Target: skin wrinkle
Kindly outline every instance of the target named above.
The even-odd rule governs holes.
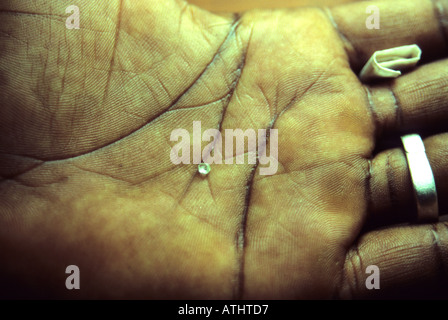
[[[210,194],[214,203],[216,203],[216,199],[214,194],[210,180],[211,179],[207,179],[206,178],[207,182],[210,192]]]
[[[189,3],[188,2],[184,2],[182,7],[180,11],[179,18],[178,27],[178,31],[177,29],[178,34],[180,34],[182,25],[183,18],[185,14],[188,7],[189,7]]]
[[[166,115],[180,111],[189,110],[199,109],[208,107],[215,104],[224,102],[229,100],[230,93],[226,93],[223,97],[221,97],[214,101],[203,103],[205,104],[197,105],[190,105],[185,107],[177,108],[170,110],[165,113]]]
[[[431,232],[434,239],[434,240],[431,247],[434,253],[435,259],[437,261],[437,265],[436,268],[438,269],[439,279],[438,283],[445,283],[446,276],[445,267],[443,261],[443,255],[441,246],[440,242],[440,238],[437,224],[432,224],[431,227]],[[447,227],[445,224],[441,224],[446,228]]]
[[[397,96],[394,91],[392,86],[388,86],[390,87],[388,88],[394,100],[395,116],[395,128],[398,128],[399,132],[402,128],[403,124],[403,116],[401,104]]]
[[[356,290],[360,287],[360,283],[362,283],[359,278],[359,275],[363,273],[362,270],[364,270],[362,260],[359,252],[359,248],[357,244],[355,247],[354,253],[351,258],[350,260],[353,267],[354,274],[354,278],[355,284],[354,282],[354,287]]]
[[[368,166],[368,171],[366,172],[365,183],[365,196],[367,204],[367,214],[372,211],[373,206],[372,191],[372,180],[373,168],[372,164],[373,154],[370,159],[367,160]]]
[[[367,102],[368,110],[371,116],[373,124],[374,124],[374,135],[377,139],[379,137],[381,133],[380,134],[381,129],[377,111],[374,103],[372,97],[372,93],[368,86],[364,86],[364,88],[366,92],[367,98]]]
[[[0,29],[0,34],[4,35],[10,38],[14,39],[14,40],[26,45],[27,45],[29,44],[25,41],[16,37],[9,33],[5,31],[1,30]]]
[[[275,115],[272,115],[272,109],[270,108],[270,104],[265,93],[263,88],[262,87],[262,86],[257,83],[257,86],[261,93],[264,100],[266,104],[266,106],[270,114],[270,117],[272,117]],[[277,106],[275,104],[275,110],[274,114],[275,114]],[[276,98],[277,100],[277,95]]]
[[[347,252],[347,253],[338,274],[338,280],[339,281],[335,282],[335,287],[333,291],[333,299],[337,300],[346,299],[352,299],[354,295],[353,293],[353,289],[350,284],[350,282],[348,279],[347,263],[348,259],[349,252]],[[347,288],[350,290],[343,290]]]
[[[221,132],[222,130],[222,126],[228,107],[231,102],[232,98],[234,97],[235,91],[238,85],[241,78],[244,66],[246,61],[248,48],[248,43],[242,54],[241,61],[236,70],[232,73],[236,73],[237,75],[232,83],[228,92],[224,97],[219,100],[226,100],[226,104],[224,105],[218,125],[218,131]],[[235,24],[238,26],[240,22],[241,17],[237,15]],[[212,148],[213,150],[215,146],[217,142],[216,136]],[[235,29],[235,35],[237,30]]]
[[[347,252],[345,261],[341,268],[340,283],[339,287],[337,289],[337,297],[340,299],[353,299],[353,297],[356,297],[356,292],[358,289],[359,282],[358,275],[358,270],[362,270],[362,261],[359,252],[359,243],[357,243]],[[348,291],[344,290],[345,295],[343,297],[341,294],[341,289],[348,288]]]
[[[160,85],[164,91],[167,96],[171,99],[171,96],[163,81],[160,81],[160,79],[157,79],[157,81]],[[150,88],[149,87],[146,83],[145,81],[145,83],[146,87]]]
[[[64,182],[66,182],[69,178],[68,176],[65,176],[61,177],[56,179],[56,180],[46,183],[42,183],[38,185],[34,184],[30,184],[24,181],[20,180],[15,180],[13,181],[24,187],[33,188],[31,189],[46,187],[56,184]],[[1,180],[0,183],[2,182]]]
[[[250,203],[251,188],[258,163],[258,158],[256,163],[253,167],[247,182],[246,187],[245,205],[242,214],[240,226],[236,233],[236,244],[238,257],[237,258],[238,269],[236,274],[235,285],[233,291],[234,298],[241,299],[244,291],[244,263],[246,236],[246,229],[248,208]],[[230,95],[228,102],[223,108],[222,115],[218,127],[218,131],[221,132],[227,109],[233,97],[242,75],[246,63],[247,55],[252,35],[252,28],[249,39],[242,54],[242,58],[237,70],[239,70],[237,78],[235,80],[229,93]],[[235,24],[239,25],[243,15],[237,14],[239,15],[235,15]],[[214,140],[213,150],[217,142],[216,137]],[[211,191],[211,184],[210,189]]]
[[[31,171],[36,168],[42,165],[44,163],[42,162],[34,164],[33,165],[23,171],[20,172],[15,174],[9,175],[1,175],[2,181],[0,181],[0,184],[5,181],[10,180],[14,180],[20,176],[21,175],[27,172]]]
[[[357,57],[361,56],[358,51],[356,47],[352,44],[338,26],[331,11],[329,7],[322,7],[324,8],[320,8],[331,24],[338,35],[348,56],[350,61],[350,65],[359,65],[359,62]],[[350,54],[350,52],[354,52],[356,54]]]
[[[61,91],[58,97],[58,105],[60,104],[60,100],[64,93],[65,89],[65,83],[69,66],[69,64],[71,53],[71,46],[66,46],[68,50],[67,58],[65,63],[63,77],[61,83]],[[59,42],[58,49],[58,59],[57,64],[59,67],[60,63],[59,60],[61,53],[60,49],[61,45]],[[65,41],[66,44],[67,42],[67,35],[68,34],[64,33]],[[73,118],[72,121],[73,123]]]
[[[245,204],[243,212],[241,224],[236,236],[237,245],[240,252],[240,269],[238,277],[237,286],[236,299],[242,299],[244,295],[244,279],[245,257],[245,249],[247,242],[246,234],[249,209],[250,205],[253,186],[256,171],[259,165],[259,158],[257,153],[256,162],[252,169],[246,185],[246,189]],[[263,147],[266,147],[268,142],[270,130],[273,128],[278,118],[282,115],[296,103],[300,98],[304,96],[309,89],[310,89],[325,72],[323,72],[316,81],[311,84],[300,97],[296,93],[288,104],[279,114],[274,116],[269,125],[266,131],[267,132],[266,139],[266,145]]]
[[[0,14],[19,15],[26,15],[35,17],[39,17],[43,19],[57,20],[59,22],[63,22],[64,24],[67,18],[66,16],[53,14],[33,13],[20,11],[8,10],[0,10]],[[61,18],[61,20],[60,20],[56,18]]]
[[[373,207],[372,190],[372,179],[373,169],[372,162],[375,155],[371,151],[369,159],[367,159],[368,166],[368,170],[365,177],[365,196],[367,204],[367,212],[371,211]],[[363,86],[366,92],[367,100],[367,105],[374,127],[373,133],[374,137],[378,138],[379,132],[380,127],[377,113],[375,105],[372,99],[371,91],[367,86]],[[375,148],[375,143],[372,147],[373,151]]]
[[[355,244],[346,250],[345,262],[342,263],[340,271],[338,274],[339,279],[338,286],[335,287],[333,297],[337,299],[353,299],[353,297],[356,297],[356,291],[358,287],[358,279],[356,271],[356,265],[354,262],[354,257],[357,257],[357,260],[359,263],[360,270],[362,270],[362,260],[359,251],[359,238]],[[373,158],[373,153],[370,159],[367,159],[368,169],[366,172],[365,183],[365,196],[367,200],[367,213],[372,207],[373,202],[372,197],[372,187],[371,189],[373,170],[372,160]],[[351,265],[354,279],[354,283],[350,284],[347,267],[348,262]],[[349,290],[349,297],[342,297],[341,292],[342,288],[347,288],[348,285]]]
[[[124,182],[130,185],[132,185],[132,182],[125,179],[119,178],[117,178],[110,174],[97,172],[97,171],[81,167],[73,163],[72,164],[72,165],[79,169],[84,171],[87,172],[96,174],[112,179],[116,181]]]
[[[46,102],[48,103],[47,107],[53,109],[48,102],[50,101],[51,93],[52,89],[51,89],[51,83],[46,76],[48,69],[48,64],[50,53],[49,46],[48,49],[44,52],[46,52],[45,65],[43,69],[44,74],[43,75],[43,80],[44,88],[50,88],[44,91],[47,93],[47,97]],[[48,34],[52,35],[52,20],[50,20],[48,24]],[[56,114],[53,111],[51,114],[51,124],[53,124],[54,120]],[[52,7],[50,4],[49,8],[50,12],[50,16],[52,13]],[[42,106],[45,108],[46,104]]]
[[[191,176],[184,190],[181,195],[177,200],[177,202],[173,207],[169,213],[171,213],[175,211],[179,206],[182,206],[182,203],[185,198],[188,191],[193,182],[194,179],[197,175],[197,168],[194,166],[192,166],[192,172],[190,176]]]
[[[45,80],[47,79],[45,76],[47,69],[49,54],[49,50],[44,45],[46,55],[45,56],[44,61],[42,61],[43,69],[43,71],[42,84],[38,83],[36,89],[35,87],[35,92],[42,105],[45,109],[49,107],[47,103],[49,94],[48,90],[44,90],[47,92],[47,99],[45,99],[44,94],[41,95],[39,91],[40,85],[42,85],[46,88],[48,88],[48,82]],[[51,113],[50,124],[50,128],[52,128],[52,126],[54,115],[55,114]],[[51,22],[48,24],[51,25]],[[51,33],[51,28],[50,31]]]
[[[157,173],[158,174],[151,175],[151,176],[146,178],[141,181],[137,182],[131,182],[130,185],[133,186],[139,186],[153,179],[161,176],[171,172],[180,167],[177,166],[173,166],[173,167],[165,171]],[[99,174],[101,174],[100,172]]]
[[[242,300],[244,294],[245,280],[244,272],[245,266],[245,248],[247,244],[247,240],[246,236],[248,215],[252,192],[253,184],[255,176],[256,170],[259,164],[259,160],[257,155],[257,159],[255,165],[253,166],[245,187],[246,191],[244,208],[242,213],[242,217],[241,221],[240,226],[236,234],[236,243],[239,256],[239,262],[238,260],[239,268],[236,284],[234,292],[234,299]]]
[[[236,299],[242,299],[244,295],[244,276],[245,254],[245,248],[247,243],[246,234],[247,223],[252,191],[255,174],[259,165],[259,158],[257,154],[256,162],[252,169],[251,173],[247,182],[246,189],[245,204],[241,226],[237,234],[236,240],[240,251],[241,251],[240,262],[240,271],[237,283],[238,285],[238,290],[236,294]],[[291,100],[280,112],[275,114],[266,130],[267,133],[266,138],[266,143],[264,146],[266,149],[270,135],[270,130],[273,129],[278,119],[309,92],[309,91],[327,72],[334,61],[327,67],[327,69],[320,74],[315,81],[312,82],[303,92],[299,97],[297,91]],[[262,93],[266,100],[266,98],[263,91]]]
[[[112,71],[115,65],[116,61],[116,53],[118,48],[121,26],[123,7],[123,1],[125,0],[118,0],[119,4],[117,16],[116,27],[113,46],[111,59],[109,67],[109,71],[107,77],[105,89],[105,93],[103,99],[103,105],[107,99],[109,93],[110,83],[112,75]]]

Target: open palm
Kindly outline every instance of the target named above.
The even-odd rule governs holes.
[[[405,158],[399,148],[373,153],[382,137],[406,132],[443,127],[447,117],[446,60],[431,62],[447,52],[446,31],[440,27],[431,1],[380,2],[381,30],[365,28],[366,4],[358,3],[332,9],[300,8],[294,10],[252,11],[242,15],[216,16],[180,1],[122,1],[79,1],[81,29],[66,29],[66,5],[60,1],[3,1],[0,5],[0,125],[0,271],[0,293],[6,297],[158,298],[315,298],[358,297],[374,293],[365,289],[366,266],[377,265],[381,271],[381,290],[373,292],[385,295],[414,288],[438,288],[448,257],[446,225],[442,224],[397,227],[362,234],[367,221],[374,220],[381,225],[408,219],[415,207]],[[212,164],[210,174],[204,178],[197,173],[197,164],[172,164],[170,133],[178,127],[192,131],[194,121],[201,121],[202,129],[278,129],[278,171],[272,175],[259,175],[263,164]],[[374,51],[417,42],[426,54],[426,64],[394,81],[366,87],[355,74]],[[440,199],[448,193],[447,136],[439,133],[424,141],[434,170]],[[80,267],[81,290],[66,290],[66,267],[71,264]],[[441,211],[447,208],[445,200],[440,200]]]

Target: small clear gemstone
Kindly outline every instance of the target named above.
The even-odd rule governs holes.
[[[200,163],[198,166],[198,172],[202,175],[206,175],[210,172],[211,168],[209,164],[207,163]]]

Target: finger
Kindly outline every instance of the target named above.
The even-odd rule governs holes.
[[[339,289],[340,298],[360,298],[375,297],[399,299],[404,298],[448,298],[448,280],[447,276],[448,268],[448,222],[441,222],[437,224],[400,227],[383,230],[373,231],[363,236],[355,247],[350,250],[347,255],[342,275],[342,284]],[[371,283],[379,284],[379,289],[367,289],[366,280]],[[367,267],[372,265],[377,266],[377,271],[366,273]],[[367,278],[375,273],[379,275],[379,279]]]
[[[416,70],[400,77],[386,85],[366,86],[372,116],[375,123],[377,137],[385,136],[392,133],[403,133],[413,131],[426,130],[430,130],[434,132],[441,132],[447,130],[448,116],[448,79],[447,75],[448,65],[448,60],[446,59],[421,66]]]
[[[352,67],[355,71],[359,71],[375,51],[414,43],[420,46],[423,52],[423,58],[428,61],[446,55],[448,51],[448,0],[399,0],[397,1],[366,1],[335,7],[329,10],[329,16],[341,36],[349,56]],[[368,7],[373,6],[379,9],[379,29],[368,29],[365,21],[376,11],[367,11]]]
[[[366,86],[370,109],[375,126],[375,132],[377,137],[385,136],[394,133],[403,133],[412,131],[429,130],[434,133],[447,130],[448,114],[448,80],[447,76],[448,64],[448,60],[445,59],[422,66],[416,70],[400,77],[386,85]]]
[[[413,221],[416,217],[416,201],[414,197],[412,183],[406,158],[402,147],[384,151],[375,156],[371,165],[371,177],[369,183],[370,194],[369,201],[369,213],[366,224],[366,228],[396,223]],[[431,166],[434,175],[439,204],[439,215],[448,214],[448,132],[430,137],[424,140],[427,156]]]

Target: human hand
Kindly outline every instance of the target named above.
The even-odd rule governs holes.
[[[414,291],[422,296],[431,292],[445,294],[448,238],[446,223],[404,226],[364,232],[370,221],[382,226],[409,220],[415,205],[407,165],[401,148],[387,149],[375,155],[375,146],[389,136],[398,140],[402,133],[434,129],[436,134],[424,140],[435,176],[441,211],[446,213],[448,188],[448,138],[446,131],[447,112],[446,59],[433,61],[446,55],[448,31],[444,23],[448,9],[446,2],[423,1],[368,2],[381,9],[381,29],[372,31],[365,27],[365,2],[330,9],[300,8],[293,10],[251,11],[241,15],[216,16],[180,1],[154,1],[79,2],[82,29],[66,30],[66,3],[59,1],[1,2],[0,119],[0,244],[0,292],[3,297],[130,298],[356,298],[376,294],[382,297],[406,295]],[[195,164],[174,165],[170,159],[170,133],[177,128],[192,130],[193,121],[201,121],[202,129],[278,129],[278,171],[272,175],[260,175],[261,164],[212,164],[209,176],[200,177]],[[424,65],[396,80],[365,87],[355,75],[375,50],[416,43],[424,50]],[[81,270],[81,290],[66,290],[65,267],[76,264]],[[366,266],[377,265],[381,272],[381,289],[370,291],[365,288]]]

